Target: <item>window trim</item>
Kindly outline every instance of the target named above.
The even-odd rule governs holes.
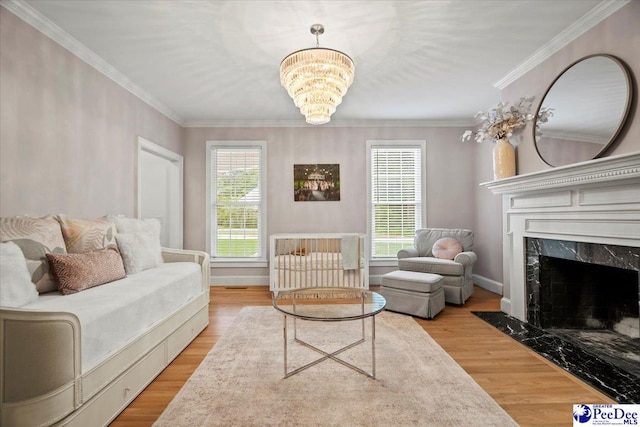
[[[421,157],[421,174],[420,178],[421,182],[421,214],[420,218],[421,222],[420,228],[427,228],[427,192],[426,177],[427,173],[426,164],[426,140],[366,140],[366,190],[367,206],[366,213],[367,219],[368,251],[369,265],[374,267],[379,266],[397,266],[397,257],[373,257],[373,248],[372,211],[373,204],[371,192],[372,190],[372,168],[371,155],[372,149],[383,148],[419,148]]]
[[[266,141],[238,140],[229,141],[209,140],[206,143],[206,169],[205,173],[206,189],[206,251],[210,256],[210,261],[220,267],[268,267],[267,254],[268,241],[267,236],[267,147]],[[259,230],[260,246],[260,250],[261,256],[256,258],[243,257],[231,258],[217,258],[211,254],[211,233],[214,226],[211,221],[212,201],[212,186],[211,179],[213,150],[217,148],[226,149],[260,149],[260,178],[261,182]]]

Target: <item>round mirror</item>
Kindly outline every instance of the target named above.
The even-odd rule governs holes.
[[[631,106],[632,89],[630,75],[625,65],[617,58],[607,55],[593,55],[578,60],[565,69],[552,83],[546,92],[535,117],[534,138],[536,148],[541,158],[550,166],[560,166],[592,159],[598,157],[609,147],[621,130]]]

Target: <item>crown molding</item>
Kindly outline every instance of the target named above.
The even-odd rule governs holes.
[[[552,55],[580,36],[582,34],[630,2],[632,0],[604,0],[586,14],[560,33],[550,41],[541,47],[502,78],[493,84],[497,88],[502,90],[519,78],[547,59]]]
[[[318,126],[307,124],[302,118],[299,120],[186,120],[183,125],[185,128],[227,128],[231,127],[235,128],[278,127],[301,127],[314,128],[337,127],[471,127],[475,125],[473,120],[448,119],[436,120],[425,119],[417,120],[377,120],[373,119],[359,120],[351,120],[347,119],[339,120],[334,120],[326,124]]]
[[[544,130],[540,136],[549,138],[582,142],[596,144],[604,146],[609,140],[607,137],[583,133],[573,132],[560,131],[548,130]]]
[[[578,186],[625,181],[630,182],[640,182],[640,151],[628,154],[601,158],[565,166],[482,183],[479,185],[487,188],[495,194],[501,194],[520,195],[530,193],[541,192],[553,189],[569,188]]]
[[[173,110],[128,79],[125,75],[114,67],[101,57],[28,4],[21,0],[1,0],[0,5],[78,57],[92,67],[161,113],[181,126],[184,126],[184,120]]]

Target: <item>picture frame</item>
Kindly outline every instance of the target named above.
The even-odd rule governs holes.
[[[294,180],[293,185],[294,197],[294,201],[340,201],[340,164],[294,164],[293,169]]]

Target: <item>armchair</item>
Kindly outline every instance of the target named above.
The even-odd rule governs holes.
[[[473,246],[473,231],[464,229],[427,228],[416,230],[414,242],[414,248],[403,249],[398,252],[398,266],[400,270],[430,273],[441,275],[444,279],[443,284],[445,295],[445,301],[449,303],[462,304],[473,294],[472,266],[478,258],[472,250]],[[463,252],[457,254],[453,260],[434,257],[432,250],[435,242],[444,237],[452,237],[462,244]]]

